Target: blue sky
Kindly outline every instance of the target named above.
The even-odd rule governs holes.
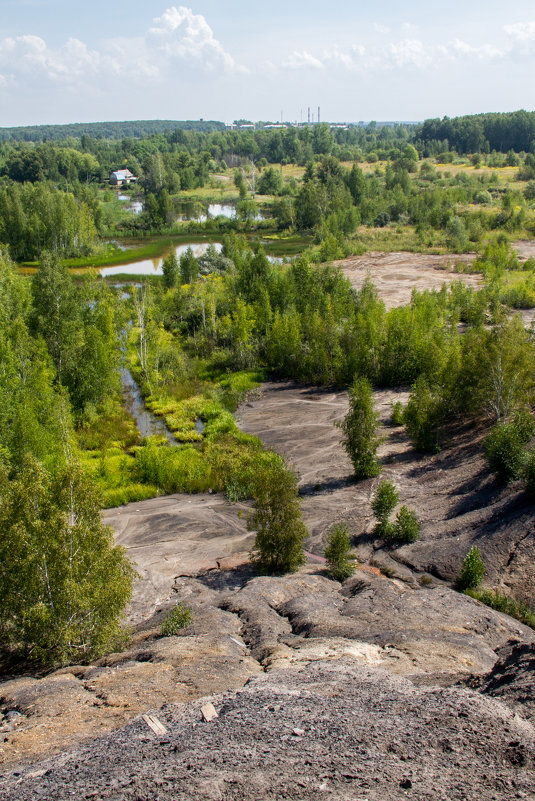
[[[197,119],[275,119],[298,120],[320,104],[323,120],[417,120],[435,116],[535,108],[535,94],[532,87],[535,63],[535,6],[532,2],[452,1],[440,5],[414,0],[403,3],[385,0],[378,6],[359,0],[336,4],[318,0],[278,0],[254,5],[250,0],[202,0],[185,5],[173,5],[167,0],[94,0],[80,5],[68,0],[0,0],[0,126],[26,124],[146,118]]]

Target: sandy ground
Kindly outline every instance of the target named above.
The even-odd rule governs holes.
[[[412,289],[425,290],[439,290],[445,282],[449,284],[460,279],[468,286],[480,286],[482,281],[481,276],[457,273],[453,272],[453,267],[456,262],[471,263],[475,257],[471,254],[453,255],[431,255],[402,252],[385,253],[381,252],[370,252],[362,256],[351,257],[335,263],[341,267],[344,274],[356,289],[360,289],[367,275],[370,276],[387,308],[387,309],[410,302]]]

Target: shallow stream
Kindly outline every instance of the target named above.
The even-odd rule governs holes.
[[[122,391],[124,407],[132,416],[140,433],[143,438],[153,436],[165,437],[171,446],[177,446],[178,442],[163,420],[155,415],[146,407],[140,388],[130,372],[127,368],[121,368]]]

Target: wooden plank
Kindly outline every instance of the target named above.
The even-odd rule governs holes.
[[[203,717],[206,722],[210,722],[213,720],[218,718],[218,714],[213,704],[209,702],[201,708],[201,710]]]
[[[156,716],[152,715],[142,715],[143,719],[155,734],[160,735],[167,733],[167,730],[163,724],[159,720]]]

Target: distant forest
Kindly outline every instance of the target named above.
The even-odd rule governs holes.
[[[393,128],[399,137],[413,144],[424,157],[436,155],[441,152],[455,151],[459,154],[501,152],[532,152],[535,141],[535,112],[519,111],[507,113],[489,113],[439,119],[428,119],[419,124],[370,122],[367,126],[357,125],[348,127],[351,133],[339,131],[336,141],[350,144],[363,143],[364,135],[356,133],[358,128],[369,132],[387,126]],[[207,121],[140,120],[116,122],[78,123],[62,125],[43,125],[0,128],[0,142],[16,141],[41,142],[49,140],[56,141],[87,136],[97,139],[118,140],[125,138],[142,139],[146,137],[180,130],[208,134],[225,131],[225,123],[218,121]],[[387,136],[378,139],[391,139]]]
[[[10,141],[20,141],[37,142],[49,140],[61,140],[71,137],[79,138],[85,135],[97,138],[109,139],[132,138],[142,138],[155,134],[159,134],[178,129],[189,131],[195,131],[209,133],[225,129],[224,122],[199,120],[195,121],[151,120],[84,123],[77,123],[58,125],[38,125],[0,128],[0,142]]]
[[[504,152],[511,150],[518,152],[528,152],[532,150],[535,139],[535,112],[520,111],[508,113],[492,113],[464,116],[455,118],[429,119],[417,128],[414,139],[416,144],[420,140],[427,148],[432,143],[442,143],[448,146],[440,149],[454,150],[460,154],[475,153],[479,152],[486,153],[493,151]]]

